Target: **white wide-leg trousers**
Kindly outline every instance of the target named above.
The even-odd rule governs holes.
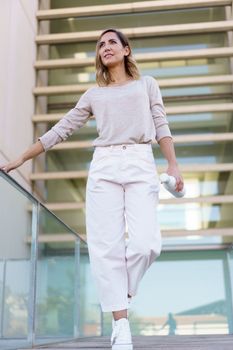
[[[157,218],[157,210],[159,189],[160,185],[152,150],[151,144],[126,144],[101,147],[99,146],[95,148],[89,171],[86,189],[86,220],[87,240],[92,274],[96,285],[101,307],[103,312],[117,311],[128,308],[127,294],[135,296],[138,289],[139,283],[146,271],[152,263],[161,253],[161,235]],[[127,246],[125,242],[125,218],[127,223],[129,240]]]

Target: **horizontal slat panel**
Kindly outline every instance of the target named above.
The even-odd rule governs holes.
[[[157,79],[160,88],[169,88],[193,86],[217,85],[220,84],[229,84],[233,83],[233,75],[221,75],[217,76],[211,76],[189,77],[176,78],[164,79]],[[70,85],[54,86],[36,87],[33,91],[36,96],[47,95],[45,96],[55,95],[72,94],[85,92],[89,88],[97,85],[94,84],[85,84],[81,85]]]
[[[169,106],[165,107],[167,115],[180,114],[198,113],[213,112],[229,112],[233,111],[233,103],[219,103],[217,104],[214,103],[205,105],[200,104],[185,106]]]
[[[219,195],[217,196],[208,196],[192,198],[179,198],[179,200],[176,199],[178,198],[160,199],[159,202],[160,204],[164,204],[166,205],[171,204],[175,204],[196,203],[212,204],[229,203],[233,203],[233,195]],[[44,204],[49,210],[54,211],[62,211],[77,210],[85,208],[85,202],[65,202],[63,203],[44,203]]]
[[[196,134],[190,135],[192,134],[186,135],[181,135],[173,136],[174,142],[178,144],[180,144],[192,142],[215,142],[232,141],[233,139],[233,133],[215,133],[213,134]]]
[[[224,47],[222,48],[216,48],[204,49],[181,51],[164,52],[152,53],[142,53],[134,54],[134,58],[138,63],[143,62],[152,62],[177,60],[192,59],[204,58],[229,57],[233,56],[233,48],[229,47]],[[95,57],[87,57],[83,59],[71,59],[73,58],[65,59],[58,59],[52,60],[36,61],[34,65],[36,69],[47,69],[68,68],[88,66],[94,65],[95,61]]]
[[[62,142],[56,145],[52,148],[53,150],[74,149],[80,149],[93,147],[91,141],[65,141],[67,142]]]
[[[223,21],[205,22],[199,23],[177,24],[173,25],[153,26],[141,27],[129,28],[125,28],[121,30],[128,38],[134,38],[156,36],[184,35],[188,35],[198,33],[211,33],[228,31],[233,29],[233,20]],[[36,38],[36,44],[52,44],[65,43],[89,41],[96,41],[102,32],[103,31],[87,31],[85,32],[79,32],[51,34],[37,35]]]
[[[85,202],[69,202],[65,203],[43,203],[49,210],[54,211],[62,211],[77,210],[85,208]]]
[[[76,236],[71,234],[65,233],[58,234],[54,233],[55,234],[42,234],[38,235],[38,242],[50,243],[61,242],[74,242],[78,239],[77,238]],[[27,243],[31,243],[32,242],[32,238],[29,236],[25,238],[25,242]],[[86,235],[80,234],[77,235],[82,238],[85,242],[86,240]]]
[[[203,236],[233,236],[233,228],[214,228],[212,229],[191,230],[172,230],[162,231],[163,238],[164,237],[177,237],[198,235]]]
[[[170,88],[177,87],[196,86],[211,85],[224,84],[231,84],[233,81],[233,75],[220,75],[218,76],[210,76],[190,77],[186,77],[171,79],[166,79],[158,80],[159,84],[161,88]]]
[[[231,228],[221,228],[223,229],[214,228],[214,229],[192,230],[165,230],[167,231],[162,230],[161,232],[163,237],[186,237],[195,235],[208,236],[232,236],[233,234],[233,229]],[[71,242],[76,241],[77,237],[71,234],[62,233],[58,234],[54,233],[49,233],[51,234],[40,234],[38,237],[38,241],[41,242],[49,243],[54,242]],[[25,239],[27,243],[31,243],[31,238],[30,236]],[[86,237],[84,234],[83,234],[79,234],[79,236],[83,238],[85,241]]]
[[[227,249],[231,248],[231,243],[224,243],[222,244],[184,244],[186,245],[179,244],[168,246],[165,245],[162,250],[165,252],[173,252],[190,251],[194,251],[219,250]]]
[[[81,59],[82,58],[76,59],[77,58],[71,59],[58,59],[38,61],[35,62],[34,67],[37,69],[49,69],[66,68],[70,68],[88,66],[93,66],[94,64],[95,58],[89,57],[85,57],[87,58]]]
[[[65,114],[66,113],[58,113],[54,114],[39,114],[33,115],[32,120],[34,123],[51,122],[56,122],[60,120]]]
[[[53,95],[58,95],[69,94],[82,93],[86,91],[89,88],[94,86],[94,84],[85,84],[81,85],[69,85],[55,86],[37,87],[33,89],[34,94],[38,96],[43,95],[48,95],[46,96]]]
[[[165,107],[167,115],[171,115],[176,114],[202,113],[209,112],[226,112],[233,111],[233,103],[223,103],[221,104],[196,105],[184,106],[175,106]],[[58,114],[48,114],[34,115],[32,119],[32,121],[36,123],[43,122],[56,122],[60,120],[65,114],[66,113],[60,113]],[[90,118],[92,119],[95,117],[93,116]]]
[[[231,203],[233,203],[233,195],[219,195],[217,196],[207,196],[192,198],[186,198],[184,197],[177,200],[178,199],[173,197],[168,199],[160,199],[159,203],[160,202],[162,204],[179,204],[192,203],[211,204]]]
[[[172,10],[175,9],[187,9],[199,7],[208,7],[230,5],[232,1],[228,0],[188,0],[167,0],[165,1],[147,1],[117,4],[107,5],[101,5],[70,8],[66,8],[45,10],[39,10],[37,13],[37,18],[40,20],[56,19],[61,18],[76,17],[93,16],[102,15],[117,14],[134,13],[148,11]]]
[[[233,171],[233,163],[221,163],[219,164],[181,164],[180,163],[179,168],[182,173],[209,172],[222,172]],[[30,175],[30,180],[34,181],[37,180],[45,180],[66,179],[70,179],[87,178],[88,174],[88,170],[82,170],[80,171],[67,171],[53,172],[39,173],[35,173]],[[165,166],[158,166],[157,169],[159,173],[162,172],[166,171],[167,167]]]

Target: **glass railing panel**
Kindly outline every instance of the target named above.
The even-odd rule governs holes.
[[[51,342],[66,341],[70,340],[78,336],[78,315],[80,311],[78,307],[80,300],[77,300],[77,290],[79,275],[79,264],[78,260],[79,248],[79,240],[68,227],[43,206],[40,206],[39,214],[38,237],[38,259],[37,264],[35,322],[36,326],[35,331],[35,344],[41,344]]]
[[[233,315],[231,295],[229,293],[229,267],[226,261],[226,251],[207,251],[173,252],[162,252],[160,257],[151,266],[142,279],[138,293],[133,299],[129,314],[131,322],[132,335],[144,335],[149,336],[153,335],[164,336],[177,334],[178,335],[225,334],[232,333],[232,321]],[[111,318],[107,314],[104,318],[104,335],[111,334]]]
[[[44,343],[50,341],[68,340],[73,338],[74,327],[75,325],[74,312],[78,312],[76,307],[74,309],[75,297],[75,290],[73,282],[74,282],[75,274],[74,270],[75,268],[75,256],[57,256],[53,254],[46,256],[41,256],[38,261],[37,291],[36,310],[36,344]],[[39,246],[41,250],[41,243]]]
[[[3,328],[2,328],[4,337],[9,338],[27,338],[28,331],[27,328],[28,317],[29,295],[30,287],[29,289],[30,277],[30,260],[15,259],[13,260],[8,260],[6,264],[5,287],[5,291],[4,300],[5,300],[3,312]]]
[[[101,334],[101,311],[96,298],[95,291],[92,287],[88,256],[87,244],[70,228],[13,180],[10,176],[0,171],[0,237],[1,241],[0,252],[0,349],[5,350],[23,348],[63,341],[67,341],[81,336]],[[82,248],[82,257],[80,260],[80,244]]]
[[[48,211],[44,207],[40,207],[39,224],[39,234],[37,275],[36,286],[37,284],[36,299],[36,328],[35,335],[36,343],[42,343],[46,337],[48,341],[55,341],[59,339],[65,340],[73,337],[75,322],[74,316],[77,311],[75,304],[75,279],[77,275],[75,271],[76,266],[75,255],[75,236],[71,235],[69,229],[62,223],[55,219],[54,215]],[[64,235],[68,235],[67,242],[61,242],[60,240]]]
[[[226,271],[226,277],[228,280],[228,287],[226,290],[226,294],[229,299],[229,306],[227,310],[229,315],[229,318],[231,321],[229,325],[229,327],[231,331],[232,334],[233,332],[233,320],[231,319],[231,315],[233,308],[233,246],[231,243],[231,247],[227,250],[226,261],[225,259]]]
[[[31,254],[31,248],[27,241],[27,236],[31,239],[35,232],[34,230],[35,226],[31,223],[35,219],[29,210],[31,206],[34,214],[38,203],[25,191],[12,180],[2,172],[0,172],[0,238],[1,242],[0,247],[0,260],[1,272],[0,276],[1,282],[0,307],[1,311],[0,324],[0,349],[12,349],[18,346],[24,347],[30,343],[29,336],[29,330],[31,326],[30,314],[31,312],[31,296],[32,290],[30,280],[32,271]]]
[[[79,307],[80,312],[79,317],[79,322],[80,336],[98,336],[102,334],[102,313],[96,290],[96,286],[93,281],[93,277],[92,272],[90,266],[88,250],[86,242],[80,241],[80,269],[79,300],[81,300]]]
[[[4,260],[0,260],[0,316],[1,314],[0,321],[0,325],[1,335],[2,337],[3,329],[3,319],[4,307],[3,303],[4,293],[5,273],[5,264]]]

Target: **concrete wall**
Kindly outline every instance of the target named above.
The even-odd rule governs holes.
[[[33,89],[35,85],[35,77],[34,64],[36,57],[36,52],[35,37],[37,30],[36,12],[38,7],[38,0],[0,0],[0,44],[1,48],[0,61],[0,164],[4,164],[15,159],[33,143],[33,127],[31,119],[34,112],[34,102]],[[1,243],[0,258],[28,258],[30,255],[30,250],[25,241],[26,236],[30,231],[30,214],[27,208],[28,200],[4,181],[1,179],[0,188],[1,197],[0,206],[1,217],[0,238]],[[21,167],[9,173],[24,187],[30,191],[29,175],[32,170],[32,162],[28,161]],[[14,205],[14,215],[12,212],[12,205]]]
[[[37,30],[36,12],[38,7],[38,0],[0,0],[0,44],[1,48],[0,61],[0,160],[0,164],[4,164],[10,160],[14,160],[33,143],[33,128],[31,120],[34,110],[34,97],[32,91],[35,85],[35,77],[34,64],[36,57],[36,52],[35,37]],[[28,177],[32,169],[32,162],[28,161],[22,166],[9,174],[18,181],[23,186],[30,190],[30,185]]]

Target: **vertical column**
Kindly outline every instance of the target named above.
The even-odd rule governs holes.
[[[35,107],[34,114],[46,114],[47,112],[48,99],[47,96],[34,96],[35,103]],[[43,86],[48,86],[48,70],[36,70],[35,75],[36,73],[36,81],[35,83],[36,87]],[[44,154],[39,157],[33,160],[33,173],[37,172],[41,172],[45,171],[46,165],[46,155]],[[37,45],[36,60],[45,60],[49,59],[49,45]],[[45,201],[46,193],[46,183],[43,181],[37,182],[35,187],[35,182],[33,182],[33,192],[36,190],[40,195],[44,202]],[[38,20],[37,27],[37,34],[46,34],[50,32],[50,24],[49,20],[47,21],[42,21]],[[47,129],[47,125],[43,123],[44,124],[34,124],[33,136],[35,142]],[[41,0],[39,4],[39,9],[50,9],[50,0]]]
[[[233,0],[231,2],[231,6],[225,6],[225,14],[226,20],[233,20]],[[232,31],[227,31],[227,43],[229,47],[232,47],[233,45],[233,31],[231,30]],[[230,66],[231,74],[233,74],[233,57],[230,57]],[[233,84],[232,86],[232,94],[233,92]]]

